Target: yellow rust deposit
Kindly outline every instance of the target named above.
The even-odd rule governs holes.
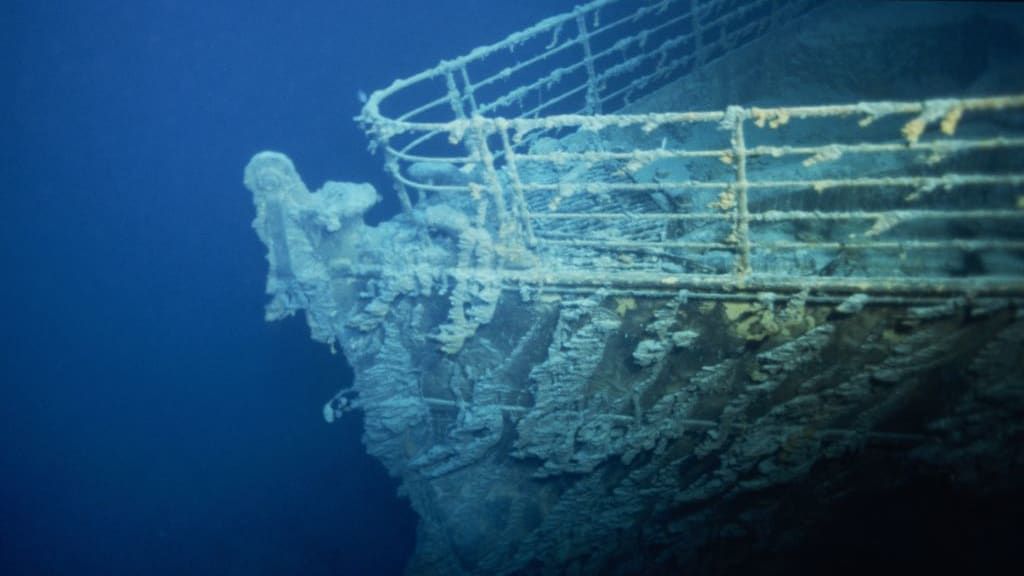
[[[637,308],[636,300],[632,297],[615,298],[615,311],[620,317],[624,317],[628,312]]]
[[[709,204],[709,208],[716,208],[725,211],[733,210],[736,206],[736,194],[732,187],[720,193],[718,200]]]
[[[941,133],[947,136],[954,136],[966,106],[961,101],[951,100],[931,100],[924,103],[921,113],[903,126],[901,132],[909,145],[917,144],[929,124],[938,122]]]
[[[927,123],[923,117],[917,117],[907,122],[901,130],[901,132],[908,144],[913,145],[918,142],[926,127]]]
[[[772,129],[776,129],[784,125],[788,124],[791,118],[790,114],[787,110],[779,108],[770,109],[758,108],[754,107],[750,112],[756,126],[760,128],[767,126]]]
[[[727,302],[722,305],[724,315],[734,336],[746,341],[760,341],[779,332],[780,329],[771,310],[758,302]]]
[[[772,304],[761,301],[745,302],[728,302],[723,304],[723,314],[732,334],[737,338],[747,341],[760,341],[773,337],[787,339],[796,337],[815,327],[818,321],[812,313],[808,312],[802,298],[795,298],[779,311]]]
[[[955,135],[956,130],[963,113],[963,106],[954,106],[945,114],[941,121],[940,126],[942,133],[948,136],[952,136]]]

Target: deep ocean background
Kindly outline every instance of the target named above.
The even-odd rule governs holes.
[[[380,465],[364,454],[358,416],[327,426],[321,416],[321,405],[351,377],[342,359],[310,340],[302,318],[264,324],[264,250],[249,225],[255,213],[241,176],[249,156],[265,148],[288,152],[312,189],[329,179],[372,182],[389,199],[376,218],[396,208],[382,170],[351,118],[358,112],[357,90],[370,91],[573,6],[564,0],[199,1],[195,0],[12,0],[0,4],[1,115],[0,301],[4,306],[0,367],[0,570],[5,574],[400,574],[414,544],[415,518]]]

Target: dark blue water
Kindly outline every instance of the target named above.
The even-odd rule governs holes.
[[[310,341],[302,319],[269,325],[262,321],[264,266],[263,248],[248,225],[255,213],[240,178],[250,155],[268,147],[288,153],[313,189],[325,179],[371,181],[385,194],[391,190],[351,118],[358,112],[357,90],[369,91],[521,28],[573,2],[493,0],[232,2],[135,0],[66,2],[15,0],[0,7],[1,114],[0,301],[4,307],[0,347],[0,569],[5,574],[393,574],[401,571],[414,543],[415,518],[382,468],[363,453],[358,416],[327,426],[321,418],[321,406],[350,376],[341,357]]]

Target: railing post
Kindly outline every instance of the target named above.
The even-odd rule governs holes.
[[[529,209],[525,201],[525,196],[516,161],[516,156],[508,134],[508,122],[500,119],[498,125],[505,155],[506,167],[513,189],[515,202],[513,206],[514,215],[517,219],[518,224],[525,235],[527,245],[532,247],[535,243]]]
[[[495,209],[498,225],[498,239],[508,241],[509,223],[504,199],[504,195],[499,176],[494,165],[494,159],[487,142],[488,132],[485,128],[486,121],[481,116],[474,116],[472,120],[474,131],[474,137],[469,140],[476,149],[474,153],[479,160],[483,164],[487,186],[490,190]]]
[[[736,223],[734,229],[735,240],[739,248],[739,259],[737,270],[741,277],[745,277],[751,273],[750,258],[749,223],[750,219],[748,204],[748,185],[746,167],[746,152],[744,130],[744,124],[747,114],[746,110],[738,106],[732,106],[727,113],[732,119],[731,149],[734,157],[736,173],[735,204]]]
[[[476,101],[472,83],[470,81],[466,67],[462,66],[460,70],[463,82],[464,91],[469,102],[472,115],[476,115],[478,111],[478,107]]]
[[[445,73],[447,92],[449,103],[457,119],[464,119],[466,116],[464,108],[462,104],[462,97],[450,68]],[[465,70],[463,66],[462,70]]]
[[[586,112],[590,114],[601,114],[601,108],[598,81],[593,59],[593,55],[590,43],[590,37],[585,17],[583,13],[577,10],[576,17],[576,21],[584,54],[584,62],[588,77],[588,81],[586,97]]]

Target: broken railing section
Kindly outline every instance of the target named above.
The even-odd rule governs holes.
[[[979,276],[930,273],[834,275],[814,270],[776,270],[766,268],[769,256],[811,251],[837,258],[850,254],[889,254],[903,262],[939,253],[998,253],[1010,255],[1005,260],[1024,257],[1024,240],[1012,234],[987,235],[992,230],[1009,231],[1024,220],[1024,168],[1019,163],[991,173],[967,171],[955,161],[966,154],[1014,159],[1024,153],[1024,134],[996,134],[980,129],[1024,114],[1024,95],[997,97],[770,108],[732,106],[725,111],[610,115],[564,115],[541,118],[490,118],[474,116],[427,126],[402,122],[390,124],[392,130],[446,133],[454,145],[466,145],[470,155],[434,158],[432,176],[422,177],[428,156],[411,156],[389,149],[399,184],[464,210],[481,236],[490,235],[496,256],[492,268],[460,266],[463,275],[478,273],[493,283],[496,273],[505,288],[526,284],[557,287],[658,288],[742,292],[815,290],[840,294],[1022,294],[1024,286],[1020,268]],[[724,225],[718,238],[665,237],[657,239],[579,233],[551,234],[552,223],[577,221],[579,229],[638,222]],[[733,255],[732,270],[710,274],[666,273],[630,267],[628,254],[703,254],[716,251]],[[625,198],[675,196],[691,203],[688,209],[645,210],[567,209],[565,199],[583,195]],[[601,142],[611,133],[629,134],[635,149],[525,146],[531,134],[547,131],[592,134]],[[785,238],[762,233],[782,225],[825,226],[845,231],[826,238]],[[915,237],[912,226],[982,226],[982,233],[971,237]],[[665,134],[688,129],[723,133],[722,146],[700,146],[675,141]],[[658,165],[701,161],[712,177],[680,177],[658,174]],[[972,194],[985,190],[988,203],[931,202],[933,197]],[[594,264],[580,271],[571,259],[559,257],[571,249],[587,249]],[[851,170],[847,161],[893,167],[888,173]],[[804,205],[772,205],[772,196],[800,194]],[[884,206],[871,209],[856,207],[858,197],[884,198]],[[617,179],[593,179],[597,168],[616,174]],[[821,141],[830,129],[842,134],[842,141]],[[775,165],[791,166],[784,175],[764,169]],[[849,199],[841,209],[831,205],[840,194]],[[601,266],[601,254],[613,257],[608,265]],[[535,177],[539,173],[560,175],[553,179]],[[567,166],[596,168],[569,171]]]

